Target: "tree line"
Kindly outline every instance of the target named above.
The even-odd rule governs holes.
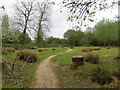
[[[53,5],[56,3],[52,2],[48,1],[50,0],[45,0],[41,2],[38,2],[34,0],[28,0],[24,1],[16,2],[15,9],[16,12],[13,19],[10,18],[10,21],[8,15],[4,15],[2,18],[1,22],[2,38],[2,43],[5,44],[13,44],[30,45],[47,46],[60,46],[58,45],[67,46],[79,46],[86,45],[103,46],[107,46],[112,45],[117,46],[118,44],[118,22],[116,21],[112,21],[105,19],[104,19],[95,25],[94,28],[92,28],[88,27],[84,33],[79,27],[76,29],[70,29],[65,32],[63,36],[65,38],[61,39],[53,37],[46,38],[46,34],[45,33],[50,31],[49,24],[50,18],[50,14],[52,6]],[[78,3],[81,6],[78,2],[67,3],[67,1],[62,3],[64,4],[71,5],[75,5],[75,7]],[[88,5],[84,2],[83,2],[87,9],[88,6],[85,5]],[[89,9],[88,9],[84,11],[87,12],[88,12]],[[76,16],[76,17],[79,21],[79,17]],[[90,5],[92,4],[88,2],[89,6]],[[73,10],[75,8],[74,6],[72,10]],[[71,11],[71,12],[72,13],[74,11]],[[89,11],[88,15],[90,13]],[[115,4],[114,2],[113,4]],[[76,8],[78,8],[77,6]],[[32,41],[31,39],[32,37]]]

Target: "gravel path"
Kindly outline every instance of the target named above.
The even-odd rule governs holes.
[[[43,63],[42,61],[38,67],[37,72],[36,70],[36,74],[35,78],[36,76],[36,81],[34,85],[34,88],[59,88],[58,84],[58,80],[54,74],[53,70],[52,69],[49,64],[50,63],[50,59],[58,55],[53,55],[43,60]],[[65,52],[58,54],[59,55],[73,50],[71,49],[70,49]]]

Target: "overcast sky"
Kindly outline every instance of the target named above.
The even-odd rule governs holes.
[[[62,13],[60,11],[60,6],[58,4],[59,3],[63,0],[50,0],[53,1],[57,4],[55,5],[53,6],[51,16],[51,29],[50,31],[52,32],[48,33],[48,36],[52,36],[60,38],[63,38],[64,31],[65,33],[68,29],[72,28],[72,23],[67,21],[66,20],[67,15],[68,15],[65,9],[64,9]],[[118,8],[117,6],[113,8],[111,13],[111,9],[106,10],[101,12],[97,12],[96,16],[93,18],[97,21],[95,22],[88,22],[89,26],[92,27],[96,24],[96,22],[100,21],[101,20],[103,19],[101,18],[106,18],[112,20],[114,19],[115,15],[118,15]],[[0,0],[0,6],[4,5],[6,10],[5,13],[1,8],[0,11],[0,16],[4,15],[6,12],[10,17],[14,16],[14,4],[15,4],[17,0]],[[85,30],[85,27],[82,27],[83,30]]]

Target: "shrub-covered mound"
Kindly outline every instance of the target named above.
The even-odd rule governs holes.
[[[27,62],[32,63],[36,61],[37,61],[37,53],[29,50],[22,50],[19,54],[19,59],[22,60],[23,60]]]
[[[42,49],[38,49],[38,52],[43,52],[43,50]]]
[[[11,47],[3,47],[2,50],[2,54],[7,54],[9,52],[15,52],[15,49]]]
[[[84,48],[80,50],[82,51],[80,52],[91,52],[93,50],[91,49]]]
[[[98,64],[99,62],[99,54],[92,53],[88,53],[84,56],[86,57],[84,58],[86,62],[88,62],[94,64]]]
[[[96,82],[102,85],[109,83],[113,82],[112,81],[112,75],[110,71],[111,70],[106,69],[103,65],[103,68],[102,66],[98,66],[95,70],[94,68],[94,72],[92,78],[93,81],[98,81]]]

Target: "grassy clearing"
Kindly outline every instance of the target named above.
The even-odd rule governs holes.
[[[55,48],[57,49],[53,51],[52,48],[50,48],[46,51],[44,50],[43,52],[39,52],[36,50],[32,50],[32,49],[30,50],[38,53],[38,60],[34,63],[25,63],[25,62],[21,60],[17,60],[15,67],[14,73],[13,71],[12,73],[9,69],[7,72],[7,75],[3,74],[3,88],[25,88],[32,87],[32,85],[35,80],[35,72],[38,66],[42,60],[52,55],[60,53],[65,51],[68,48]],[[18,50],[14,53],[8,53],[8,55],[4,55],[2,56],[2,60],[6,60],[9,66],[12,64],[15,59],[19,50]]]
[[[93,51],[91,52],[98,54],[99,54],[100,58],[99,63],[97,64],[93,64],[85,62],[84,61],[84,65],[82,65],[76,68],[73,64],[72,61],[72,56],[76,56],[79,55],[77,56],[83,55],[83,56],[87,54],[87,52],[81,52],[81,49],[86,48],[88,48],[88,47],[75,47],[74,50],[68,53],[65,53],[61,55],[55,57],[50,60],[53,62],[53,67],[57,77],[58,77],[59,81],[59,86],[62,88],[93,88],[97,87],[95,88],[106,87],[117,87],[118,84],[115,84],[116,82],[109,84],[101,85],[96,82],[97,81],[92,81],[92,77],[94,73],[95,70],[98,66],[103,67],[107,70],[109,70],[112,75],[118,80],[118,76],[117,78],[118,72],[118,62],[115,60],[114,59],[118,54],[118,48],[116,47],[112,47],[111,49],[107,49],[103,47],[101,47],[101,50]],[[94,47],[90,47],[89,48],[93,48]],[[102,77],[100,76],[99,76],[100,78]]]

